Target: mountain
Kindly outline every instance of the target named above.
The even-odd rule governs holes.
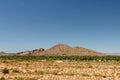
[[[104,56],[105,54],[92,50],[80,47],[72,47],[68,45],[64,44],[58,44],[46,50],[42,48],[33,50],[32,51],[28,51],[17,53],[18,56],[26,56],[31,55],[32,56],[47,55],[72,55],[87,56]]]
[[[73,55],[86,56],[101,56],[105,54],[98,52],[88,49],[80,47],[72,47],[68,45],[64,44],[58,44],[56,45],[51,48],[47,50],[46,51],[45,55]]]
[[[9,54],[2,51],[0,52],[0,56],[7,56]]]

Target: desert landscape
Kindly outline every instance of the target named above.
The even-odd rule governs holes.
[[[120,0],[0,0],[0,80],[120,80],[120,22]]]
[[[120,56],[115,56],[102,53],[98,52],[88,49],[80,47],[72,47],[68,45],[64,44],[58,44],[46,50],[42,48],[33,50],[31,51],[26,51],[12,54],[3,52],[1,52],[0,61],[0,80],[120,80]]]
[[[91,61],[78,61],[60,60],[40,60],[36,61],[32,60],[26,61],[28,60],[0,60],[0,75],[1,79],[0,80],[120,80],[120,62],[114,61],[107,62]],[[9,70],[7,71],[9,72],[5,72],[5,69]]]

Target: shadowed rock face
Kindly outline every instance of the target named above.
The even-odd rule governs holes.
[[[28,55],[32,56],[45,55],[72,55],[87,56],[101,56],[105,55],[105,54],[98,52],[88,49],[80,47],[72,47],[68,45],[62,44],[58,44],[46,50],[42,48],[33,50],[32,51],[28,51],[17,53],[17,55],[22,56],[30,56]]]
[[[39,48],[41,49],[37,49],[30,51],[26,51],[17,53],[17,55],[22,56],[34,56],[41,55],[39,54],[45,51],[43,48]]]

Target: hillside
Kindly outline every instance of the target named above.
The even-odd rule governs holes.
[[[38,49],[35,49],[31,51],[25,51],[17,53],[16,54],[16,55],[21,56],[37,56],[42,55],[45,50],[42,48]]]
[[[17,53],[18,56],[26,56],[30,55],[32,56],[47,55],[72,55],[87,56],[101,56],[105,55],[105,54],[98,52],[88,49],[80,47],[72,47],[68,45],[64,44],[58,44],[46,50],[42,48],[33,50],[31,51],[26,51]]]
[[[1,53],[0,51],[0,56],[7,56],[8,54],[2,51]]]
[[[58,44],[56,45],[51,48],[46,50],[45,54],[48,55],[74,55],[87,56],[102,56],[103,54],[102,53],[91,50],[85,48],[79,47],[72,47],[68,45],[62,44]]]

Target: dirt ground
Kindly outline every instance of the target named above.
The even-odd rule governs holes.
[[[0,61],[0,78],[4,77],[5,79],[6,80],[120,80],[120,62],[103,62],[87,61],[88,62],[82,61],[65,61],[53,60],[47,61],[49,60],[33,61],[19,61],[11,60],[13,61],[7,60],[9,61],[1,60]],[[5,69],[6,67],[9,71],[9,73],[5,74],[3,73],[3,69]],[[0,80],[2,80],[1,78]]]

